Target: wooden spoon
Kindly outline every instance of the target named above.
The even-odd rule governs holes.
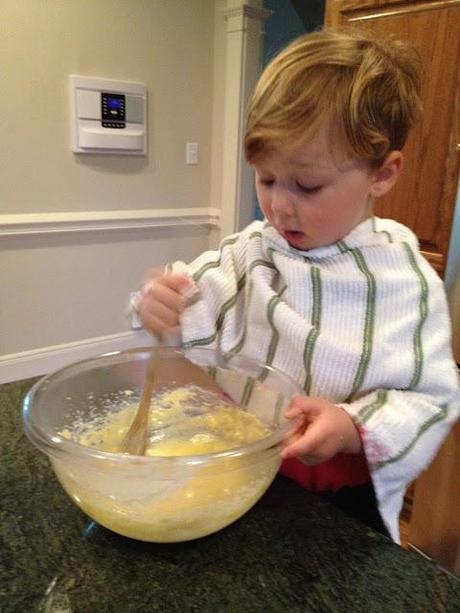
[[[153,349],[147,367],[146,376],[137,412],[130,426],[121,443],[121,451],[133,455],[144,455],[147,445],[149,417],[152,393],[157,379],[160,387],[169,381],[174,380],[176,386],[186,385],[191,383],[208,391],[213,392],[222,397],[228,398],[218,384],[201,368],[182,355],[175,355],[172,362]]]
[[[133,455],[144,455],[146,450],[151,398],[155,382],[156,356],[155,350],[153,350],[148,363],[146,376],[138,408],[135,417],[123,439],[121,445],[121,451]]]

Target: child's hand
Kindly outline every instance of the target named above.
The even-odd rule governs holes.
[[[149,273],[141,291],[141,297],[138,308],[138,313],[144,328],[152,334],[159,335],[168,330],[175,328],[179,325],[179,317],[186,305],[187,299],[184,297],[188,289],[194,288],[194,283],[189,277],[161,271],[153,269]]]
[[[286,413],[286,418],[299,420],[299,425],[287,441],[281,453],[282,458],[299,457],[307,464],[313,465],[321,463],[333,457],[338,453],[359,453],[362,447],[359,433],[352,419],[344,409],[320,398],[306,397],[301,396],[293,399]]]

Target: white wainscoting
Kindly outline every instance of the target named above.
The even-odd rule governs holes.
[[[169,258],[189,260],[214,244],[219,237],[220,209],[203,208],[52,213],[13,215],[0,215],[0,248],[4,265],[0,272],[0,383],[46,374],[71,363],[107,352],[152,344],[152,339],[146,332],[129,330],[129,323],[124,316],[129,291],[136,288],[137,281],[145,269]],[[112,270],[106,268],[113,262]]]
[[[31,350],[14,354],[0,356],[0,384],[26,378],[47,374],[75,362],[110,352],[152,345],[154,340],[145,331],[141,330],[98,337],[46,347],[42,347],[35,350]]]

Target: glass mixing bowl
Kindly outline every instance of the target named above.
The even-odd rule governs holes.
[[[200,348],[185,349],[158,347],[137,349],[107,354],[71,365],[43,378],[32,387],[24,400],[23,413],[25,432],[34,445],[49,456],[54,470],[63,488],[77,505],[94,520],[117,533],[140,540],[158,542],[184,541],[201,537],[221,529],[236,520],[252,507],[270,485],[280,465],[280,444],[294,424],[284,419],[284,411],[292,396],[303,393],[299,385],[282,372],[241,355]],[[184,456],[138,456],[102,451],[96,447],[83,445],[73,435],[82,424],[99,420],[129,404],[138,403],[147,367],[153,350],[158,368],[155,374],[155,385],[157,389],[178,387],[195,383],[206,389],[206,377],[216,383],[228,399],[259,419],[267,428],[266,435],[256,441],[222,451]],[[165,426],[170,434],[178,424],[170,420]],[[197,365],[190,369],[190,361]],[[204,372],[207,377],[196,376]]]

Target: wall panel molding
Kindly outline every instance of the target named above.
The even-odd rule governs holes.
[[[72,363],[109,352],[138,347],[145,347],[153,345],[153,338],[145,330],[124,332],[51,346],[39,348],[22,352],[0,356],[0,384],[31,377],[43,375],[54,371]]]
[[[0,214],[0,238],[7,237],[34,235],[59,234],[74,232],[84,232],[143,229],[184,226],[199,226],[220,227],[221,209],[209,207],[198,207],[194,208],[118,210],[106,211],[66,212],[27,214]]]

